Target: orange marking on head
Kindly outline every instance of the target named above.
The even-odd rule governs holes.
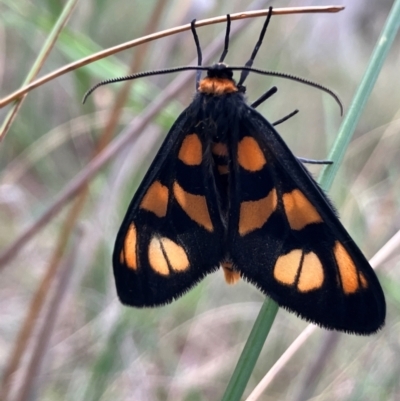
[[[231,285],[236,284],[240,279],[240,274],[239,272],[234,270],[232,262],[231,262],[226,261],[221,263],[223,270],[226,282]]]
[[[187,270],[189,267],[189,262],[186,251],[185,252],[184,248],[168,238],[164,237],[161,240],[161,244],[164,250],[164,252],[168,260],[169,264],[173,270],[179,272]]]
[[[297,286],[300,292],[307,292],[321,288],[324,280],[324,272],[323,267],[320,260],[316,254],[312,252],[305,254],[301,268],[300,276],[298,282]]]
[[[214,228],[211,221],[205,196],[191,194],[187,192],[175,181],[173,185],[173,191],[176,199],[179,204],[189,217],[197,223],[202,226],[207,230],[212,232]]]
[[[200,81],[199,87],[198,89],[200,93],[203,93],[217,95],[221,95],[229,93],[237,92],[238,90],[233,80],[221,78],[213,78],[207,77]]]
[[[245,201],[240,204],[239,226],[238,229],[240,235],[243,236],[257,229],[262,227],[267,221],[271,215],[275,210],[277,206],[277,197],[276,190],[272,189],[268,195],[264,198],[254,201]]]
[[[358,278],[357,269],[352,259],[344,247],[340,242],[336,241],[334,248],[334,253],[335,257],[339,270],[343,290],[346,294],[350,294],[356,292],[359,288],[359,282]]]
[[[254,138],[249,136],[245,136],[238,144],[238,161],[241,166],[246,170],[253,172],[261,170],[266,163],[267,162],[263,153],[260,147]]]
[[[192,166],[201,164],[203,155],[202,144],[197,134],[188,134],[184,139],[180,148],[179,152],[178,157],[181,161],[187,165],[191,165]]]
[[[275,279],[281,283],[289,286],[294,284],[296,279],[297,274],[300,268],[300,264],[303,252],[301,249],[295,249],[287,254],[280,256],[277,260],[275,264],[273,273]]]
[[[135,226],[132,222],[129,227],[125,237],[124,244],[123,254],[125,258],[125,262],[128,267],[134,270],[138,269],[137,268],[137,249],[136,251],[137,243],[137,231]],[[122,251],[121,254],[122,256]]]
[[[212,144],[212,153],[217,156],[228,156],[228,149],[226,144],[221,142],[217,142]]]
[[[169,194],[168,188],[160,183],[159,181],[154,181],[148,189],[144,196],[140,205],[140,209],[144,209],[153,213],[159,217],[165,217],[167,211],[168,199],[168,192]]]
[[[368,282],[365,277],[363,273],[361,272],[359,272],[359,277],[361,284],[361,285],[364,289],[368,288]]]
[[[316,223],[320,223],[323,221],[321,217],[313,205],[312,205],[301,191],[296,189],[291,192],[283,194],[283,199],[284,207],[286,214],[290,227],[294,230],[300,230],[309,224]]]
[[[218,165],[217,168],[220,175],[230,174],[229,173],[229,167],[226,165]]]

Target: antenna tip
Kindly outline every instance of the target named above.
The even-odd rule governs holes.
[[[82,104],[85,104],[86,101],[89,95],[89,94],[90,93],[86,92],[83,97],[82,100]]]

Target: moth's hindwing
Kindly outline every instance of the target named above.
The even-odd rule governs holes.
[[[219,263],[222,258],[222,244],[223,232],[217,195],[213,176],[210,172],[209,161],[204,156],[207,145],[207,136],[196,132],[196,122],[192,122],[186,110],[173,126],[139,188],[130,205],[117,237],[113,257],[114,272],[118,295],[123,303],[139,307],[165,304],[185,293],[207,274],[219,267]]]
[[[248,117],[234,126],[230,148],[232,166],[230,180],[231,217],[228,228],[230,258],[234,269],[282,306],[308,320],[328,328],[366,334],[376,331],[382,326],[385,318],[385,303],[384,296],[376,276],[366,259],[341,224],[327,198],[306,170],[293,155],[273,127],[254,109],[249,108]]]

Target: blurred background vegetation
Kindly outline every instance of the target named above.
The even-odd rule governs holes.
[[[28,239],[22,240],[0,266],[0,368],[4,400],[220,400],[264,297],[257,289],[244,282],[228,288],[220,271],[206,278],[199,286],[171,305],[151,310],[139,310],[123,307],[116,298],[110,257],[116,234],[132,195],[174,120],[190,101],[194,92],[194,73],[190,74],[190,81],[173,91],[173,100],[164,100],[161,111],[135,133],[135,124],[177,77],[173,75],[144,78],[127,87],[120,83],[99,89],[84,106],[81,102],[83,94],[98,81],[138,71],[190,64],[196,55],[191,34],[186,32],[129,50],[63,76],[29,93],[0,148],[0,258],[15,241],[60,199],[61,209]],[[260,400],[399,400],[400,332],[399,253],[396,247],[377,270],[386,295],[388,310],[386,327],[374,336],[333,335],[319,329],[275,378]],[[399,37],[387,60],[330,194],[346,227],[368,258],[372,257],[400,228],[400,134]],[[347,10],[337,14],[311,14],[273,17],[255,67],[290,73],[321,83],[338,93],[346,109],[359,83],[393,1],[340,0]],[[137,0],[80,0],[41,70],[40,76],[99,50],[151,33],[204,18],[273,6],[329,5],[330,1],[261,1],[171,0],[159,1]],[[254,100],[274,84],[280,91],[258,109],[271,122],[299,107],[301,113],[279,127],[279,131],[296,155],[311,158],[326,158],[341,121],[337,105],[328,95],[297,83],[251,75],[247,82],[249,100]],[[66,2],[57,0],[0,0],[0,98],[20,87]],[[281,309],[248,386],[247,395],[308,323]],[[78,175],[87,172],[89,162],[101,149],[110,150],[112,141],[128,135],[131,139],[94,175],[87,187],[67,201],[65,193]],[[246,62],[265,18],[246,20],[246,26],[233,38],[226,61],[234,66]],[[226,29],[223,23],[198,29],[204,51]],[[0,110],[2,122],[10,106]],[[210,61],[218,60],[219,52]]]

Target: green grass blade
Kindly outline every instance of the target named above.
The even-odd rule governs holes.
[[[270,330],[278,310],[278,305],[271,299],[268,298],[263,304],[246,343],[224,395],[222,401],[234,401],[239,400],[244,391],[256,363],[259,355]]]
[[[25,79],[22,86],[26,85],[34,80],[54,46],[57,39],[66,23],[67,23],[78,1],[79,0],[68,0],[68,1],[46,40],[40,52]],[[25,98],[25,96],[15,102],[11,109],[8,113],[3,123],[0,128],[0,141],[3,140],[23,102]]]
[[[344,119],[339,131],[339,133],[330,153],[328,159],[334,161],[334,163],[326,167],[319,178],[319,183],[325,190],[329,190],[342,161],[355,129],[378,77],[385,60],[400,26],[400,0],[396,0],[387,19],[384,27],[378,40],[367,68],[360,85],[354,97],[348,112]]]

